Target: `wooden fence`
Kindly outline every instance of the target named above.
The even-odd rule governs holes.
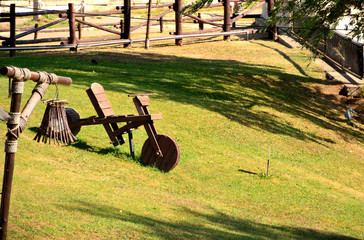
[[[124,44],[124,47],[129,47],[132,42],[138,42],[145,41],[145,39],[132,39],[131,33],[136,30],[149,25],[159,25],[161,34],[164,30],[164,23],[172,21],[175,25],[175,31],[170,34],[175,36],[166,37],[152,38],[151,41],[175,39],[175,45],[182,45],[183,38],[190,37],[198,37],[213,36],[212,33],[219,32],[215,35],[222,35],[225,40],[229,39],[230,35],[257,32],[259,29],[246,29],[243,31],[232,31],[230,26],[234,26],[239,19],[244,18],[256,18],[261,16],[251,13],[256,9],[261,8],[264,4],[268,4],[268,9],[272,9],[273,4],[273,0],[257,0],[255,6],[240,13],[232,15],[231,4],[240,0],[226,0],[203,7],[206,8],[223,7],[223,16],[203,19],[200,14],[195,15],[181,14],[183,7],[182,0],[177,0],[173,3],[167,4],[151,5],[151,9],[164,9],[163,12],[142,21],[136,25],[132,25],[132,10],[143,9],[147,9],[149,5],[131,6],[131,0],[124,0],[123,5],[116,7],[115,11],[86,13],[81,11],[81,5],[75,9],[73,2],[68,4],[68,10],[59,11],[55,10],[47,10],[32,12],[17,13],[15,4],[11,4],[8,13],[0,13],[0,22],[10,22],[10,29],[0,29],[0,32],[8,32],[10,36],[6,37],[0,36],[0,40],[3,40],[1,50],[10,51],[10,56],[14,56],[16,50],[30,50],[45,49],[68,48],[72,50],[83,47],[111,44]],[[50,23],[40,26],[36,23],[34,27],[28,27],[16,28],[16,21],[17,17],[40,15],[46,14],[58,14],[59,19]],[[115,35],[112,37],[98,37],[90,39],[82,39],[82,29],[91,27]],[[106,23],[98,24],[90,22],[87,18],[94,17],[103,17],[112,16],[119,20],[113,23]],[[68,32],[68,36],[64,37],[38,38],[38,32]],[[200,30],[196,31],[183,31],[183,22],[192,22],[198,24]],[[68,27],[54,29],[50,27],[65,21],[68,21]],[[34,39],[24,40],[20,38],[34,34]],[[166,19],[166,15],[174,12],[174,18]],[[39,43],[52,43],[57,42],[57,45],[39,45]],[[213,28],[204,29],[204,25],[209,25]]]
[[[348,70],[362,78],[364,77],[364,63],[363,59],[364,55],[363,48],[364,44],[354,41],[345,35],[335,30],[334,37],[326,39],[324,44],[320,44],[319,49],[321,51],[340,66]]]

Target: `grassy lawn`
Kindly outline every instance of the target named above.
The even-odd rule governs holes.
[[[163,114],[163,119],[155,122],[158,132],[174,137],[182,150],[180,164],[169,173],[163,173],[153,168],[142,166],[130,157],[127,144],[113,148],[102,126],[85,126],[77,136],[79,140],[69,146],[57,146],[37,143],[32,140],[41,122],[45,104],[38,105],[20,139],[16,158],[9,223],[9,239],[350,239],[363,238],[364,201],[363,177],[364,143],[363,127],[355,129],[345,123],[341,104],[334,90],[340,88],[337,83],[325,80],[325,74],[314,63],[307,65],[308,53],[293,49],[288,49],[277,43],[262,40],[244,41],[235,37],[229,43],[212,39],[201,41],[185,41],[184,47],[175,47],[171,43],[152,43],[151,50],[144,50],[140,44],[128,49],[116,46],[108,48],[86,49],[73,54],[65,51],[47,52],[19,52],[15,58],[8,58],[6,53],[0,53],[0,65],[10,65],[51,72],[72,78],[74,83],[70,87],[59,86],[60,98],[64,99],[84,117],[97,115],[85,91],[94,82],[102,83],[116,114],[136,113],[132,101],[126,94],[152,92],[150,112]],[[8,80],[1,76],[0,108],[9,110],[10,101],[7,97]],[[134,130],[134,141],[138,158],[147,135],[143,129]],[[35,83],[27,82],[22,104],[26,102]],[[269,149],[271,164],[269,176],[264,176]],[[45,98],[55,97],[55,87],[51,86]],[[0,133],[5,141],[6,125],[1,123]],[[99,64],[92,64],[91,59],[96,59]],[[0,158],[5,159],[2,151]]]

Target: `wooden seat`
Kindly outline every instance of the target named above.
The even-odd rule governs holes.
[[[113,115],[115,115],[111,105],[105,93],[104,89],[101,84],[96,83],[92,83],[89,89],[86,90],[87,93],[99,117],[105,117]],[[113,134],[113,131],[117,131],[118,127],[117,123],[111,123],[109,124],[103,124],[104,127],[113,145],[116,146],[120,144],[124,144],[125,142],[122,136],[123,135],[116,136],[116,138]]]

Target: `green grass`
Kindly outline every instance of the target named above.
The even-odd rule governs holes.
[[[242,41],[235,38],[230,42],[210,40],[192,42],[186,41],[184,47],[175,47],[168,43],[155,45],[148,51],[137,45],[130,49],[118,47],[82,50],[76,53],[58,52],[19,52],[15,58],[8,58],[4,52],[0,60],[0,65],[14,65],[71,77],[74,83],[69,87],[59,86],[61,99],[66,99],[84,118],[96,114],[85,91],[93,81],[103,85],[115,112],[119,114],[136,113],[132,101],[126,94],[152,92],[150,112],[163,114],[163,119],[155,122],[158,132],[176,138],[181,150],[181,161],[175,169],[168,173],[162,173],[153,168],[142,166],[130,157],[127,144],[116,148],[112,147],[102,126],[85,126],[77,136],[79,141],[69,146],[57,146],[37,143],[32,140],[41,121],[45,105],[40,103],[30,119],[27,128],[21,136],[16,160],[9,223],[9,239],[291,239],[346,239],[363,238],[363,131],[346,125],[341,104],[331,100],[336,97],[323,91],[337,86],[335,82],[325,81],[323,71],[313,64],[307,65],[307,53],[287,48],[270,41]],[[0,108],[9,109],[10,101],[7,97],[7,78],[1,77]],[[143,143],[147,137],[144,128],[134,131],[134,140],[138,158]],[[23,102],[29,97],[34,83],[27,81]],[[270,146],[271,150],[270,176],[264,176]],[[55,89],[51,86],[45,98],[53,98]],[[5,136],[6,124],[0,124],[0,133]],[[98,65],[91,64],[91,59],[97,59]]]

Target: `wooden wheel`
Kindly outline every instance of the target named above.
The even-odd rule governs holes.
[[[157,134],[155,136],[164,157],[158,159],[156,153],[151,144],[150,138],[147,139],[144,144],[142,150],[142,160],[144,164],[151,166],[155,166],[162,171],[167,172],[171,170],[178,164],[180,157],[180,152],[179,147],[176,141],[172,138],[166,135]]]
[[[80,120],[80,116],[78,112],[74,109],[70,107],[67,107],[65,108],[66,112],[67,120],[69,124],[71,123],[78,122]],[[79,132],[81,129],[81,127],[75,127],[70,129],[73,135],[76,136]]]

